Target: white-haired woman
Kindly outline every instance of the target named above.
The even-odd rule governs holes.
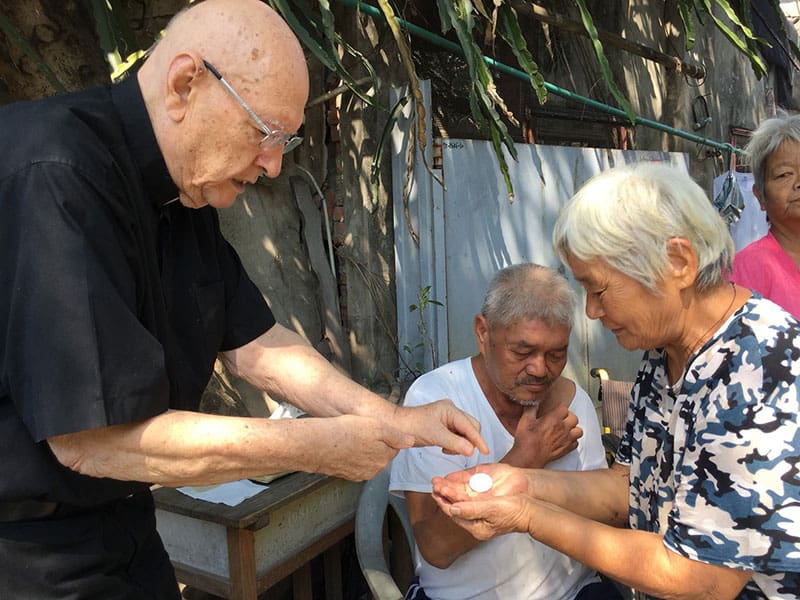
[[[556,250],[586,290],[586,313],[612,331],[623,348],[646,350],[633,390],[627,430],[611,470],[573,473],[480,466],[494,477],[494,488],[483,495],[468,491],[469,470],[434,481],[434,494],[444,511],[480,539],[511,531],[522,531],[599,571],[653,597],[710,599],[797,598],[800,593],[800,434],[800,322],[778,306],[726,280],[734,247],[726,228],[699,186],[685,173],[663,165],[642,164],[611,169],[588,182],[563,208],[553,232]]]
[[[780,305],[796,316],[800,318],[800,115],[784,115],[765,120],[755,131],[746,148],[748,158],[754,177],[753,192],[767,216],[770,227],[766,235],[739,251],[734,258],[732,279],[738,284],[756,291]]]

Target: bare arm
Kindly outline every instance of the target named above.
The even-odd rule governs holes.
[[[481,501],[445,504],[443,509],[453,516],[454,520],[481,540],[512,531],[525,531],[538,540],[600,572],[636,589],[656,597],[672,600],[733,600],[751,577],[751,572],[707,564],[686,558],[667,548],[659,534],[635,530],[615,528],[574,514],[551,504],[535,500],[524,494],[491,498]]]
[[[580,471],[564,471],[540,469],[522,469],[502,463],[484,464],[474,468],[452,473],[443,478],[433,478],[433,494],[442,496],[450,502],[471,500],[475,494],[469,492],[468,483],[470,476],[477,471],[488,473],[493,478],[493,488],[482,496],[503,496],[520,494],[558,506],[583,517],[617,527],[626,527],[628,514],[629,468],[623,465],[615,464],[607,469]]]
[[[751,577],[751,572],[712,565],[683,557],[665,546],[661,535],[643,531],[615,528],[580,517],[550,504],[532,501],[531,525],[528,530],[536,539],[609,576],[614,579],[650,595],[667,600],[733,600]],[[648,567],[642,568],[644,562]]]
[[[411,408],[398,407],[354,382],[338,371],[298,335],[279,325],[275,325],[256,340],[240,348],[223,354],[222,359],[228,369],[245,379],[258,388],[269,392],[315,416],[334,416],[346,414],[369,416],[415,437],[415,446],[436,445],[454,453],[471,455],[476,447],[485,454],[488,450],[480,435],[477,421],[456,408],[449,400],[438,401],[421,407]]]
[[[577,425],[578,419],[565,405],[559,404],[542,417],[537,416],[538,406],[526,408],[516,428],[514,445],[500,462],[517,466],[541,468],[551,461],[563,456],[575,448],[582,431]],[[460,556],[476,547],[480,542],[441,511],[431,494],[407,491],[405,495],[410,518],[414,531],[416,543],[427,562],[438,568],[447,568]]]
[[[325,419],[259,419],[217,416],[184,411],[171,411],[138,423],[112,426],[53,437],[48,442],[55,456],[63,465],[85,475],[155,483],[171,486],[211,484],[291,470],[323,473],[355,480],[371,479],[396,453],[398,448],[410,446],[412,439],[370,417],[347,416]]]
[[[608,469],[581,471],[562,471],[539,469],[521,469],[501,463],[493,463],[451,473],[444,478],[434,477],[432,481],[432,493],[440,506],[510,496],[526,497],[554,505],[591,520],[617,527],[625,527],[627,523],[628,505],[628,467],[616,464]],[[468,486],[471,475],[478,471],[490,474],[494,486],[487,492],[477,496]]]
[[[537,470],[528,472],[527,482],[528,492],[531,497],[559,506],[571,512],[589,519],[617,527],[626,527],[628,515],[629,467],[615,463],[610,468],[590,471],[559,471]]]
[[[382,415],[393,409],[393,405],[350,379],[332,365],[300,336],[277,323],[266,332],[251,342],[239,348],[219,354],[220,358],[229,371],[246,380],[257,388],[265,391],[315,416],[326,417],[347,414],[369,414],[376,415],[376,411]]]
[[[318,472],[356,480],[370,479],[403,447],[429,444],[440,445],[456,452],[472,453],[475,443],[486,449],[476,422],[445,400],[420,409],[401,409],[342,375],[298,335],[277,325],[252,342],[221,357],[229,369],[260,388],[286,400],[323,419],[278,420],[237,418],[173,411],[136,423],[113,426],[53,437],[47,441],[59,461],[75,471],[92,476],[175,485],[208,484],[291,470]]]
[[[422,555],[428,563],[438,568],[443,569],[447,568],[460,556],[477,546],[481,541],[477,539],[469,532],[457,524],[443,512],[429,493],[405,491],[405,497],[410,519],[414,532],[415,541]]]

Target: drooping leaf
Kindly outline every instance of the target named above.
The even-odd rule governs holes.
[[[125,73],[126,69],[133,65],[143,54],[129,25],[129,20],[126,13],[126,3],[119,0],[85,0],[94,18],[96,31],[101,48],[104,52],[111,75],[112,80],[117,80]]]
[[[399,52],[408,77],[411,93],[415,103],[416,129],[421,152],[424,153],[427,145],[425,105],[410,49],[395,17],[395,12],[387,0],[378,0],[382,12],[398,47]]]
[[[685,36],[685,46],[687,50],[692,50],[696,42],[694,16],[694,4],[693,0],[678,0],[678,8],[684,28]]]
[[[609,90],[625,112],[632,124],[635,123],[636,115],[629,101],[616,84],[610,66],[603,50],[602,45],[590,14],[586,7],[584,0],[574,0],[579,8],[583,24],[586,31],[589,36],[597,58],[600,64],[601,70],[608,86]]]
[[[708,12],[707,7],[703,4],[702,0],[691,0],[691,4],[700,24],[705,26],[706,22],[706,16],[708,16]]]
[[[792,63],[795,69],[800,69],[798,62],[800,59],[800,49],[793,40],[794,36],[787,33],[786,26],[787,22],[779,0],[769,0],[769,8],[773,13],[776,18],[775,21],[779,27],[779,36],[777,31],[776,36],[779,43]],[[750,0],[740,0],[742,4],[743,19],[752,29],[752,9]],[[761,38],[757,38],[758,44],[749,44],[749,45],[754,52],[760,52],[759,43],[771,48],[771,45]]]
[[[529,52],[526,41],[520,28],[516,13],[510,5],[504,4],[499,9],[499,15],[501,19],[501,34],[512,50],[520,65],[530,78],[530,82],[536,94],[540,105],[545,103],[547,96],[547,90],[544,84],[545,82],[537,64]]]
[[[345,85],[363,101],[369,105],[375,105],[375,100],[361,91],[354,78],[350,72],[341,61],[337,47],[341,40],[339,35],[333,28],[333,18],[328,5],[327,12],[321,9],[321,13],[326,12],[325,16],[317,17],[310,12],[302,1],[282,0],[268,0],[269,4],[281,15],[300,40],[315,56],[324,65],[339,76]],[[327,4],[327,0],[317,0],[321,4]]]
[[[369,104],[373,104],[373,99],[364,95],[359,93],[359,89],[355,84],[351,75],[338,58],[339,54],[337,50],[337,46],[341,46],[346,52],[358,60],[360,64],[364,67],[373,83],[377,82],[377,76],[371,63],[362,53],[343,40],[340,34],[336,31],[334,17],[330,7],[328,0],[318,0],[320,9],[320,19],[321,29],[325,39],[329,42],[329,50],[344,72],[350,79],[342,78],[350,89]],[[306,11],[307,20],[314,22],[308,11]]]
[[[714,22],[716,26],[730,42],[742,52],[749,59],[755,74],[758,79],[767,74],[767,68],[760,56],[759,56],[749,48],[747,43],[725,23],[713,14],[713,10],[710,4],[710,0],[700,0],[704,6],[705,10]],[[742,29],[741,23],[738,23],[740,29],[745,36],[745,39],[754,39],[753,33],[746,29]],[[730,8],[725,0],[715,0],[721,7],[723,4]],[[761,43],[767,43],[763,39]]]
[[[751,39],[755,37],[750,27],[749,27],[739,19],[739,17],[733,9],[727,0],[715,0],[718,6],[720,6],[727,16],[735,25],[739,27],[746,36]],[[706,0],[706,5],[710,13],[711,9],[708,5],[709,0]]]
[[[499,167],[504,180],[509,200],[509,202],[513,202],[515,196],[510,176],[508,165],[503,152],[503,147],[500,134],[496,129],[491,129],[491,139],[495,154],[497,156],[499,163]],[[516,155],[514,157],[516,161]]]
[[[405,95],[399,99],[391,110],[385,124],[376,149],[370,172],[370,187],[373,207],[377,204],[378,181],[380,173],[380,167],[385,146],[391,131],[399,116],[403,108],[409,100],[409,96]]]
[[[475,103],[471,102],[471,107],[476,107],[483,119],[478,118],[473,109],[473,115],[478,123],[485,120],[490,124],[489,130],[497,129],[504,144],[516,159],[516,150],[505,125],[496,110],[493,102],[489,96],[488,90],[494,87],[493,78],[484,60],[481,52],[473,40],[471,27],[473,23],[471,13],[466,8],[467,1],[457,0],[450,15],[454,29],[464,50],[464,55],[467,61],[473,91],[475,95]],[[460,8],[460,12],[455,11]]]
[[[477,11],[481,16],[487,20],[491,20],[491,17],[489,13],[486,9],[483,3],[483,0],[473,0],[473,3]]]

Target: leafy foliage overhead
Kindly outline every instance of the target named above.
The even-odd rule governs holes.
[[[493,76],[487,64],[485,49],[492,49],[498,36],[510,47],[520,67],[528,76],[533,90],[542,104],[546,101],[547,93],[544,80],[523,36],[518,15],[510,0],[434,0],[438,9],[442,34],[452,33],[458,41],[468,66],[471,83],[469,102],[472,116],[477,126],[492,142],[511,198],[513,194],[503,147],[513,159],[517,154],[505,121],[517,125],[516,120],[497,91]],[[769,46],[768,42],[753,33],[751,0],[739,0],[735,6],[727,0],[676,0],[685,35],[686,50],[692,50],[696,41],[697,27],[711,21],[749,62],[758,79],[767,74],[767,69],[759,53],[759,45]],[[329,0],[267,0],[289,22],[300,39],[321,61],[341,76],[343,82],[349,85],[354,81],[338,55],[341,50],[353,54],[353,49],[343,44],[337,30]],[[564,12],[577,11],[597,57],[598,65],[610,92],[633,123],[636,116],[629,101],[616,84],[591,14],[584,0],[568,0],[562,3]],[[417,113],[416,127],[419,144],[423,150],[426,142],[421,95],[406,36],[401,34],[395,10],[388,0],[375,0],[379,9],[391,27],[406,69]],[[782,28],[784,21],[778,0],[768,0]],[[359,0],[334,0],[357,9],[373,6]],[[792,53],[800,59],[800,50],[792,44]],[[533,3],[515,1],[516,6]],[[357,55],[362,64],[367,63],[363,56]],[[352,86],[355,93],[364,96],[356,87]]]
[[[433,0],[438,10],[441,32],[455,37],[468,66],[470,80],[469,105],[474,122],[493,144],[511,198],[513,193],[504,151],[516,159],[516,151],[506,123],[517,126],[517,121],[498,92],[486,54],[493,53],[498,37],[510,48],[521,70],[527,75],[540,103],[546,102],[547,89],[539,68],[527,45],[517,12],[520,7],[536,6],[526,0]],[[284,17],[304,45],[330,70],[362,100],[372,105],[379,105],[378,99],[365,93],[343,61],[342,54],[352,56],[374,81],[375,73],[369,60],[346,42],[338,31],[329,0],[265,0]],[[750,0],[674,0],[681,18],[686,48],[691,51],[696,42],[698,28],[711,22],[749,62],[758,79],[767,74],[767,69],[759,52],[771,44],[754,33],[753,20],[756,8]],[[115,78],[142,55],[127,24],[127,0],[82,0],[92,12],[100,42]],[[408,41],[407,23],[398,18],[391,0],[375,0],[376,6],[361,0],[333,0],[340,4],[383,15],[397,44],[408,79],[416,115],[416,139],[423,151],[427,143],[422,96]],[[563,13],[577,13],[589,38],[608,89],[633,124],[636,118],[630,102],[616,84],[586,0],[566,0],[559,5]],[[780,25],[779,35],[786,41],[793,58],[800,59],[800,49],[789,40],[783,27],[785,22],[779,0],[766,0],[774,14],[766,16]],[[7,18],[0,11],[0,28],[12,39],[18,39]],[[34,48],[21,44],[23,50],[53,78]],[[385,109],[396,116],[398,111]]]

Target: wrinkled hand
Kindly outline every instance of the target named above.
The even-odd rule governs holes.
[[[529,468],[540,468],[577,448],[579,438],[583,435],[583,431],[578,425],[578,417],[562,404],[558,405],[543,416],[538,416],[539,404],[525,409],[518,423],[514,436],[514,445],[503,461],[515,466]]]
[[[425,405],[412,407],[397,407],[393,424],[403,431],[414,436],[416,446],[439,446],[447,453],[471,456],[476,448],[483,454],[488,454],[488,448],[480,433],[480,424],[476,419],[460,410],[448,399],[443,399]]]
[[[321,462],[313,471],[355,481],[369,480],[384,468],[400,449],[412,447],[414,443],[414,437],[404,433],[391,425],[370,417],[346,415],[324,419],[326,429],[324,439],[318,440],[317,459]]]
[[[528,531],[530,520],[530,512],[532,501],[528,493],[528,478],[523,470],[504,464],[483,464],[468,470],[452,473],[443,478],[433,478],[433,497],[443,512],[477,539],[484,540],[507,533],[517,531],[524,532]],[[493,487],[487,492],[477,493],[468,486],[469,478],[476,472],[488,473],[493,478]]]

